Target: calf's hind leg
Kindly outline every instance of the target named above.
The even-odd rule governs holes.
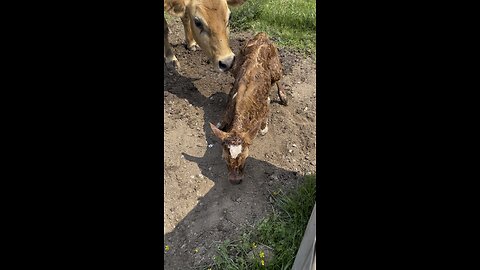
[[[171,46],[168,40],[168,36],[169,30],[167,22],[164,17],[164,60],[166,65],[168,66],[172,66],[172,64],[175,69],[181,68],[178,60],[174,54]]]
[[[276,82],[277,87],[278,91],[279,99],[280,97],[280,102],[281,104],[286,106],[288,103],[287,97],[285,93],[285,90],[283,85],[282,80],[280,80]]]

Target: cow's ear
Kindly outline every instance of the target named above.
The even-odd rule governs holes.
[[[227,0],[228,5],[233,6],[237,6],[241,5],[245,2],[247,1],[245,0]]]
[[[164,10],[173,15],[179,17],[183,17],[185,13],[186,5],[188,0],[165,0],[164,3]]]
[[[223,141],[227,138],[228,134],[226,132],[222,131],[216,127],[216,126],[211,123],[209,123],[212,130],[215,135],[216,136],[222,141]]]

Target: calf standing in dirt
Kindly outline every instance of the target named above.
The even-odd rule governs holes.
[[[223,157],[226,161],[228,170],[228,179],[233,184],[240,184],[243,178],[245,163],[248,156],[248,151],[249,147],[259,131],[261,135],[265,135],[268,130],[268,123],[269,105],[270,101],[269,94],[273,84],[277,84],[279,99],[284,106],[288,103],[281,82],[282,68],[277,49],[274,44],[270,41],[265,33],[259,33],[252,39],[248,41],[241,51],[239,57],[231,71],[235,78],[234,84],[229,96],[226,112],[224,118],[218,127],[210,123],[211,128],[215,135],[222,141],[223,153]]]

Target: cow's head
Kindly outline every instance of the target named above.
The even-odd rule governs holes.
[[[188,16],[192,31],[193,37],[197,43],[208,56],[213,63],[220,71],[225,72],[231,68],[235,59],[235,55],[232,51],[228,43],[229,23],[231,13],[228,5],[241,5],[246,0],[163,0],[170,2],[170,10],[174,11],[176,16]]]
[[[243,179],[244,173],[245,163],[248,156],[248,152],[251,142],[250,137],[248,133],[244,133],[240,134],[224,132],[219,129],[214,125],[210,123],[211,128],[215,135],[221,140],[222,144],[223,152],[222,156],[227,163],[228,175],[228,179],[231,184],[240,184]]]

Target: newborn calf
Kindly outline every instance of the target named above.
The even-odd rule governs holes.
[[[282,68],[277,49],[274,44],[270,41],[265,33],[259,33],[252,39],[248,41],[241,51],[239,57],[231,71],[235,78],[234,84],[229,96],[226,113],[221,123],[219,123],[218,127],[210,123],[211,128],[214,134],[222,141],[223,153],[223,157],[226,161],[228,170],[228,180],[233,184],[239,184],[243,180],[245,163],[248,156],[248,151],[249,147],[259,131],[264,136],[268,130],[267,121],[268,123],[269,105],[270,101],[269,94],[273,84],[277,84],[279,99],[284,106],[288,103],[280,80],[282,75]]]

